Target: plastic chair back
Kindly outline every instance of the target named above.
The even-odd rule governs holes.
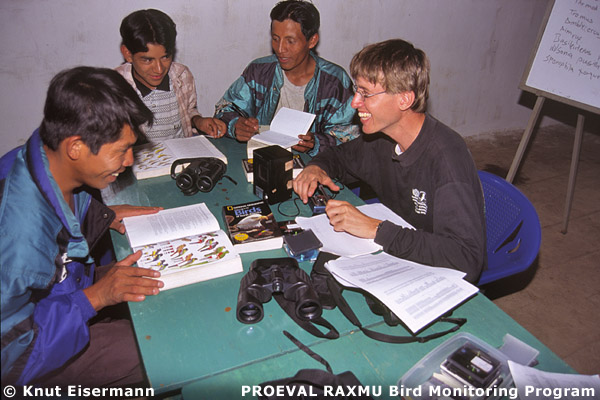
[[[527,270],[536,258],[541,244],[541,228],[537,213],[531,202],[514,186],[502,178],[484,171],[479,171],[479,176],[482,184],[485,200],[485,217],[486,221],[488,268],[483,272],[478,284],[482,285]]]

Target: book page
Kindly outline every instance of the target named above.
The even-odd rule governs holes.
[[[204,203],[163,210],[155,214],[128,217],[123,219],[126,229],[126,233],[128,237],[131,247],[134,248],[154,243],[172,240],[196,234],[216,231],[220,229],[217,219],[215,217]]]
[[[341,278],[340,283],[347,282],[370,293],[382,302],[396,314],[411,331],[415,333],[468,298],[478,292],[478,288],[462,279],[465,273],[451,269],[427,266],[398,258],[382,252],[377,254],[366,255],[353,258],[342,258],[326,262],[326,267],[336,279]]]
[[[297,144],[299,140],[298,135],[305,134],[310,128],[316,115],[283,107],[276,114],[271,123],[269,130],[254,136],[255,139],[269,144],[278,145],[285,148],[290,147]]]
[[[165,142],[160,142],[148,143],[134,148],[134,161],[133,170],[136,175],[141,173],[142,174],[146,171],[160,169],[168,170],[175,159],[175,158],[172,152],[168,148]]]
[[[170,139],[165,142],[170,151],[175,157],[177,159],[203,157],[212,157],[220,159],[227,164],[227,159],[222,152],[219,151],[210,141],[206,136],[193,136],[195,137]]]
[[[520,398],[530,400],[555,398],[558,393],[561,399],[598,399],[600,395],[600,375],[585,375],[575,374],[553,373],[538,370],[534,368],[524,366],[509,360],[508,365]]]
[[[381,246],[375,243],[373,239],[360,238],[345,232],[336,232],[331,225],[326,214],[321,214],[311,217],[297,217],[296,222],[304,229],[311,229],[323,244],[321,251],[328,252],[342,256],[351,257],[372,253],[381,250]],[[370,217],[382,220],[388,220],[396,224],[407,228],[414,229],[411,225],[384,205],[380,203],[368,204],[357,207],[361,212]]]
[[[216,231],[201,234],[188,236],[184,238],[166,241],[133,248],[134,251],[142,250],[142,255],[137,262],[139,267],[160,271],[162,276],[185,269],[189,269],[202,266],[222,260],[237,257],[237,252],[233,249],[229,240],[223,231]]]

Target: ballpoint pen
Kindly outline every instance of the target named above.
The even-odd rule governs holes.
[[[245,118],[250,118],[249,114],[243,110],[236,104],[232,102],[230,104],[232,109],[242,117]]]

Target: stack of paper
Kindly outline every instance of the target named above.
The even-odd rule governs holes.
[[[326,263],[326,267],[341,284],[350,287],[358,287],[368,292],[385,304],[414,334],[464,301],[478,292],[478,288],[462,279],[465,273],[452,269],[427,266],[398,258],[382,252],[351,258],[340,258]]]

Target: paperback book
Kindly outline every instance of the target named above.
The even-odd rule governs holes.
[[[154,269],[162,273],[160,279],[165,285],[162,291],[243,271],[241,258],[224,231],[220,229],[218,221],[204,203],[164,210],[156,214],[128,217],[123,219],[128,239],[134,252],[141,249],[142,255],[137,262],[138,267]]]
[[[134,174],[138,180],[143,179],[166,175],[170,175],[172,163],[179,159],[206,157],[213,157],[221,160],[227,165],[227,159],[224,154],[215,147],[206,136],[193,136],[195,137],[170,139],[158,142],[145,144],[134,148],[134,164],[132,168]],[[179,173],[186,165],[182,164],[178,171]]]
[[[237,251],[241,253],[274,249],[282,247],[283,241],[283,233],[274,217],[269,205],[263,200],[253,202],[224,206],[222,211],[225,222],[228,235]]]

